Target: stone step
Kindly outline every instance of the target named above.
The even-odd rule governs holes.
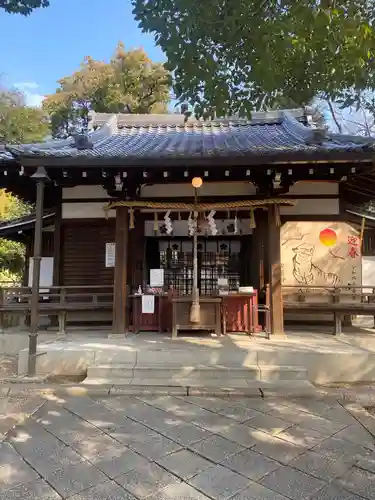
[[[87,374],[87,379],[120,379],[128,381],[140,381],[147,380],[156,381],[161,385],[167,385],[175,382],[179,385],[218,385],[218,383],[224,386],[229,380],[233,385],[234,381],[238,386],[245,386],[250,381],[255,381],[274,382],[279,381],[308,380],[308,373],[306,368],[293,366],[271,365],[252,365],[241,367],[215,366],[195,365],[197,366],[166,365],[152,365],[142,366],[126,364],[105,364],[101,365],[92,365],[88,367]]]
[[[183,395],[221,396],[226,395],[256,397],[309,397],[317,395],[317,391],[313,384],[305,380],[283,380],[275,382],[257,380],[253,380],[245,382],[238,380],[226,380],[224,384],[218,379],[199,383],[181,379],[169,383],[162,380],[133,378],[133,379],[117,378],[102,378],[100,379],[88,378],[79,386],[90,388],[103,386],[108,387],[112,386],[111,394],[125,395],[128,394],[136,395],[141,394],[157,394],[174,395],[178,394]]]

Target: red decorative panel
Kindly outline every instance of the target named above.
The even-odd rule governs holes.
[[[223,297],[223,317],[225,329],[226,332],[241,332],[254,333],[259,331],[257,305],[257,293],[255,290],[253,295],[229,295]]]

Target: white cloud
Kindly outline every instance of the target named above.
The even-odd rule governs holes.
[[[24,94],[25,100],[27,105],[33,107],[40,107],[45,96],[36,91],[41,87],[35,82],[20,82],[13,85]]]

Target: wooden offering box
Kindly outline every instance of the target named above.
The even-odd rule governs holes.
[[[132,302],[132,329],[134,333],[138,333],[142,331],[162,332],[163,328],[162,314],[163,310],[163,305],[167,298],[163,296],[155,295],[155,306],[153,314],[144,314],[142,311],[142,295],[131,295],[130,298]]]
[[[223,327],[224,333],[231,332],[245,332],[249,334],[255,333],[259,331],[258,308],[257,309],[258,303],[257,291],[255,289],[253,293],[243,294],[239,293],[222,296]]]
[[[176,297],[172,299],[173,313],[173,317],[172,338],[176,338],[179,330],[182,331],[196,331],[194,332],[205,331],[214,332],[218,335],[222,333],[221,308],[221,298],[213,297],[200,297],[199,301],[200,305],[200,322],[197,324],[190,322],[190,310],[192,302],[192,297],[188,296],[183,297]]]

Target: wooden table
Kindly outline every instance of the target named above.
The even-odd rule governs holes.
[[[223,333],[232,332],[245,332],[249,334],[255,333],[260,330],[258,315],[258,301],[257,292],[255,289],[253,293],[245,294],[238,293],[225,295],[222,296]]]
[[[221,309],[222,298],[214,297],[200,297],[199,301],[200,305],[200,323],[190,323],[190,310],[192,302],[192,296],[172,297],[172,310],[173,314],[172,325],[172,338],[176,338],[179,330],[192,331],[207,331],[214,332],[219,336],[222,332]]]

